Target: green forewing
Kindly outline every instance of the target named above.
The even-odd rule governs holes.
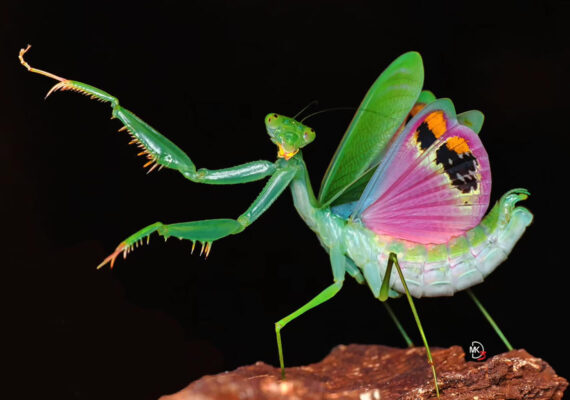
[[[358,200],[361,196],[365,188],[376,169],[380,161],[381,160],[374,160],[369,168],[354,181],[350,184],[334,198],[328,203],[331,205],[338,205],[352,202]],[[414,107],[418,105],[425,106],[436,100],[435,94],[428,90],[422,90],[414,106]],[[404,128],[405,124],[403,123],[395,132],[394,136],[398,135]],[[411,111],[406,118],[406,122],[413,117]]]
[[[335,153],[323,179],[319,195],[319,201],[324,205],[329,204],[343,193],[351,184],[357,180],[380,159],[392,137],[401,125],[418,98],[422,87],[424,74],[422,60],[420,54],[416,52],[408,52],[399,57],[382,73],[369,90],[356,113]]]

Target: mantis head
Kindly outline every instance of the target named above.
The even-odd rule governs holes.
[[[296,154],[300,149],[314,140],[316,135],[313,129],[304,125],[292,118],[270,112],[265,118],[265,125],[271,141],[279,147],[278,157],[288,160]]]

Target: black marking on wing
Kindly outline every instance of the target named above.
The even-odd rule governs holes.
[[[478,163],[472,152],[467,152],[460,154],[448,148],[445,142],[443,143],[436,152],[436,162],[442,165],[446,174],[447,174],[451,181],[452,185],[463,193],[468,193],[473,190],[477,190],[479,183],[476,177]]]
[[[420,125],[417,130],[417,142],[420,146],[421,152],[425,151],[428,147],[436,141],[436,137],[434,133],[429,129],[427,122],[423,121]]]

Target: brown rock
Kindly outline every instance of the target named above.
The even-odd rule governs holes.
[[[260,362],[231,371],[212,376],[206,376],[192,383],[176,394],[161,397],[160,400],[272,400],[321,399],[325,400],[340,399],[376,400],[405,399],[436,399],[432,373],[423,348],[400,349],[377,345],[354,345],[340,345],[320,362],[306,366],[287,368],[287,380],[281,380],[279,369]],[[545,361],[533,357],[524,350],[514,350],[494,357],[484,362],[466,362],[463,351],[458,345],[445,349],[432,349],[437,372],[441,398],[458,400],[517,399],[561,399],[568,383],[565,379],[556,375],[554,371]]]

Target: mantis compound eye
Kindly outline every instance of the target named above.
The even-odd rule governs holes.
[[[270,124],[270,123],[274,124],[278,122],[278,120],[281,120],[280,116],[278,114],[274,113],[273,114],[269,113],[271,114],[267,114],[265,118],[265,122],[266,124]]]
[[[314,130],[312,129],[305,131],[303,135],[303,138],[305,142],[306,145],[314,140],[316,135]]]

